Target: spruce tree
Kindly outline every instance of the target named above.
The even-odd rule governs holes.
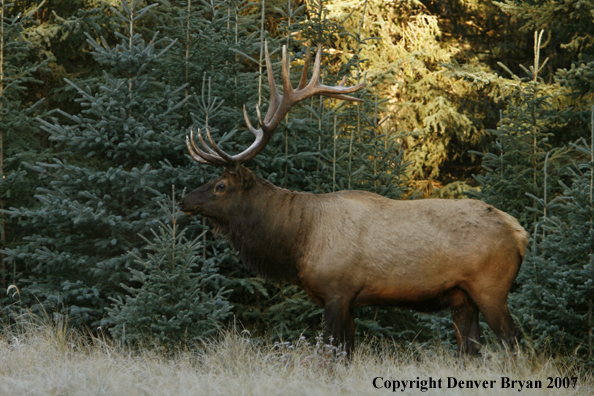
[[[265,63],[262,57],[258,62],[258,55],[266,37],[260,23],[261,14],[260,5],[241,1],[216,1],[206,2],[191,0],[181,2],[171,7],[163,29],[170,36],[177,40],[171,49],[172,55],[166,61],[168,73],[167,78],[173,84],[187,84],[182,95],[187,99],[182,109],[184,126],[203,129],[208,126],[214,138],[225,151],[232,153],[241,152],[253,142],[253,135],[246,129],[243,114],[244,104],[255,124],[254,109],[256,103],[263,102],[267,92],[262,92],[264,80],[257,70]],[[234,314],[239,324],[253,330],[266,328],[261,311],[266,304],[268,293],[265,281],[249,272],[240,262],[226,240],[210,232],[207,219],[181,217],[179,221],[187,230],[188,239],[202,235],[202,247],[201,256],[204,261],[216,260],[220,273],[226,277],[233,292],[228,297],[234,308]],[[188,192],[219,176],[222,170],[217,167],[201,165],[191,160],[184,146],[184,161],[188,166],[182,169],[176,167],[172,164],[165,163],[177,176],[176,188]],[[253,161],[249,168],[256,170],[260,166]]]
[[[225,296],[232,290],[224,290],[228,281],[218,274],[215,259],[202,260],[201,234],[194,240],[187,239],[185,235],[187,229],[180,229],[177,219],[179,214],[174,193],[168,202],[159,202],[160,207],[167,217],[167,223],[160,222],[157,230],[151,229],[153,235],[151,239],[141,236],[146,243],[145,249],[150,251],[147,257],[135,256],[139,269],[132,269],[132,284],[140,284],[140,287],[123,285],[128,294],[124,298],[120,297],[113,299],[115,303],[112,308],[108,308],[111,324],[110,333],[118,340],[129,345],[144,346],[149,343],[171,348],[183,343],[193,342],[208,337],[214,337],[223,326],[230,313],[232,307]]]
[[[594,26],[592,22],[592,14],[594,6],[591,2],[585,2],[578,0],[566,0],[562,2],[535,2],[524,0],[506,0],[496,3],[504,12],[511,16],[514,21],[519,25],[519,33],[525,33],[543,29],[547,29],[547,55],[551,60],[550,76],[560,68],[567,68],[573,62],[591,61],[591,54],[594,36]]]
[[[423,4],[406,1],[389,2],[372,0],[359,3],[355,12],[350,1],[332,0],[329,7],[332,11],[327,18],[339,22],[348,33],[342,36],[338,44],[340,57],[346,63],[347,48],[361,47],[357,57],[361,74],[366,76],[370,89],[376,90],[380,98],[390,98],[384,105],[389,116],[385,126],[388,133],[397,135],[404,149],[404,160],[409,162],[408,170],[410,179],[417,182],[417,187],[431,193],[434,187],[440,187],[442,180],[447,180],[448,174],[441,169],[446,163],[469,162],[468,149],[485,149],[489,141],[485,126],[492,114],[481,114],[485,108],[481,97],[476,98],[476,90],[464,81],[451,77],[441,65],[455,62],[460,52],[456,43],[443,37],[438,15],[431,15]],[[359,18],[362,13],[367,13],[366,18]],[[358,39],[366,45],[356,44]],[[471,112],[480,107],[480,111]]]
[[[559,177],[557,170],[563,162],[563,150],[553,152],[553,147],[550,141],[554,130],[564,123],[567,110],[552,97],[559,97],[561,101],[563,90],[558,86],[545,84],[538,75],[546,63],[540,61],[540,51],[543,32],[534,35],[534,66],[524,69],[528,77],[520,78],[512,73],[512,79],[506,81],[507,107],[503,112],[499,127],[494,132],[496,139],[493,144],[493,152],[484,154],[479,152],[473,153],[483,157],[482,164],[486,174],[475,175],[475,180],[481,185],[478,191],[469,191],[468,195],[485,201],[517,218],[527,231],[532,232],[532,226],[537,220],[543,203],[532,198],[552,197],[559,190],[557,181]],[[548,164],[548,176],[547,191],[543,191],[545,176],[544,171],[545,159]]]
[[[519,279],[523,285],[514,296],[515,304],[518,308],[522,324],[536,346],[547,345],[553,346],[556,351],[570,351],[586,357],[590,362],[594,361],[594,296],[593,292],[594,278],[594,204],[593,200],[594,184],[594,148],[592,144],[594,136],[594,107],[592,113],[592,129],[589,145],[584,138],[571,145],[574,150],[573,156],[577,160],[565,169],[571,178],[568,184],[561,182],[563,192],[542,216],[539,223],[541,232],[534,236],[538,243],[533,248],[533,252],[527,259]]]
[[[175,182],[177,174],[161,164],[166,159],[175,164],[183,159],[182,130],[179,124],[183,87],[172,87],[162,82],[160,68],[171,42],[154,34],[149,43],[135,31],[136,24],[155,4],[140,9],[138,0],[123,2],[121,11],[111,9],[121,18],[124,33],[115,33],[122,40],[117,46],[111,46],[102,38],[88,37],[94,59],[104,70],[102,81],[90,80],[88,84],[66,81],[76,91],[82,111],[78,114],[59,113],[66,121],[54,118],[48,121],[40,119],[41,126],[61,150],[51,162],[29,164],[49,186],[38,188],[36,197],[41,204],[37,207],[13,207],[7,212],[27,234],[21,245],[4,250],[11,263],[29,267],[29,276],[17,281],[23,301],[31,305],[38,301],[45,311],[68,316],[71,324],[98,324],[103,317],[110,298],[122,295],[126,292],[120,285],[130,283],[130,268],[136,267],[135,259],[144,243],[138,234],[148,235],[150,229],[157,226],[162,215],[155,201]],[[36,305],[34,310],[43,309]]]
[[[26,173],[23,162],[43,159],[45,151],[42,146],[42,141],[36,135],[36,124],[33,118],[44,111],[40,106],[44,99],[32,101],[26,92],[29,86],[38,87],[43,82],[38,79],[39,71],[46,70],[49,59],[41,60],[32,43],[25,38],[33,25],[33,15],[40,7],[30,9],[24,16],[14,9],[14,5],[3,0],[0,4],[1,23],[0,28],[0,211],[17,204],[32,205],[35,180]],[[1,226],[1,250],[22,238],[22,230],[3,214],[0,218]],[[22,268],[18,268],[14,265],[6,265],[4,253],[0,253],[0,286],[6,291],[7,284],[14,283]]]

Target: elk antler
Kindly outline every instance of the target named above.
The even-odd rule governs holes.
[[[307,75],[310,59],[310,51],[308,47],[302,74],[297,89],[293,89],[290,82],[289,72],[290,66],[285,45],[282,49],[282,77],[283,95],[279,95],[274,78],[267,43],[265,41],[265,56],[268,80],[271,96],[268,110],[264,119],[262,120],[259,107],[255,106],[260,126],[259,130],[255,129],[250,122],[244,105],[244,116],[248,129],[255,135],[255,141],[245,150],[237,155],[231,156],[223,151],[214,141],[208,127],[206,128],[207,136],[212,148],[207,145],[198,128],[198,136],[204,150],[200,149],[195,142],[193,129],[192,127],[190,137],[186,136],[186,140],[189,152],[193,159],[200,163],[223,166],[227,166],[233,163],[243,163],[251,159],[264,149],[271,138],[275,129],[293,105],[314,95],[318,95],[352,101],[363,101],[361,99],[346,95],[356,91],[363,87],[364,83],[351,87],[345,87],[346,75],[338,86],[334,87],[324,85],[319,82],[321,58],[321,46],[318,47],[311,80],[307,84]]]

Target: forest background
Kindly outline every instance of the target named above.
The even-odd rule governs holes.
[[[291,111],[267,147],[248,167],[280,187],[301,191],[328,192],[344,189],[362,189],[400,200],[433,197],[481,199],[515,216],[532,235],[526,259],[510,296],[511,310],[530,344],[594,363],[594,208],[593,203],[594,1],[465,1],[215,0],[159,1],[130,0],[2,1],[0,36],[0,201],[1,224],[0,293],[2,323],[10,327],[27,311],[111,336],[122,343],[175,345],[214,336],[222,328],[246,329],[255,337],[282,339],[312,338],[322,329],[323,314],[298,287],[263,280],[246,271],[226,242],[211,232],[206,221],[176,213],[175,202],[186,192],[219,175],[220,170],[194,163],[187,154],[184,138],[190,128],[208,125],[226,152],[239,152],[252,142],[243,120],[244,103],[254,124],[256,103],[265,110],[268,98],[262,44],[268,40],[276,76],[280,76],[280,47],[287,44],[295,76],[301,70],[306,47],[323,46],[323,81],[334,86],[345,75],[350,86],[365,81],[361,105],[314,97]],[[428,316],[389,307],[367,307],[357,310],[356,336],[394,339],[398,344],[440,338],[444,344],[456,344],[449,314]]]

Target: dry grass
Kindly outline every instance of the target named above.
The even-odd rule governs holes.
[[[62,326],[28,322],[27,329],[19,333],[5,331],[0,338],[0,395],[160,395],[341,395],[392,394],[392,389],[377,389],[372,385],[375,377],[384,377],[377,385],[387,380],[442,380],[441,389],[430,389],[423,393],[417,386],[397,394],[456,395],[483,395],[518,394],[518,386],[501,390],[501,377],[508,377],[513,380],[541,380],[543,389],[524,389],[519,393],[539,395],[594,395],[594,378],[584,369],[555,361],[545,356],[524,351],[517,355],[514,363],[502,350],[484,351],[480,357],[462,364],[456,360],[451,352],[429,347],[396,351],[385,344],[379,347],[365,345],[358,347],[352,363],[335,362],[331,355],[315,351],[316,347],[304,343],[262,346],[245,335],[230,333],[222,335],[219,341],[205,344],[192,351],[179,352],[175,357],[168,357],[153,350],[134,353],[97,339],[88,340]],[[474,389],[448,388],[448,376],[465,381],[495,380],[493,389]],[[559,377],[578,376],[577,386],[566,389],[545,389],[549,382],[546,377]]]

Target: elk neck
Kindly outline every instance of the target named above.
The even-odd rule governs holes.
[[[262,179],[258,178],[254,187],[245,192],[237,208],[237,215],[230,219],[228,224],[220,228],[239,255],[242,261],[248,268],[261,276],[274,280],[285,281],[299,285],[299,276],[300,265],[305,253],[312,224],[311,211],[307,210],[306,206],[316,199],[314,194],[294,192],[277,187]]]

